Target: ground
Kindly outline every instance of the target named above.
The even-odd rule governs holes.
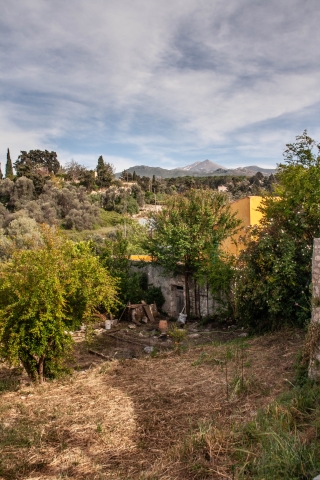
[[[88,353],[79,335],[77,345],[77,369],[72,375],[37,386],[32,385],[23,378],[21,383],[17,382],[16,372],[3,367],[0,380],[3,390],[0,394],[0,448],[2,452],[0,462],[0,479],[56,480],[61,478],[76,479],[116,479],[149,480],[234,479],[223,436],[229,426],[254,418],[258,409],[269,403],[281,392],[290,388],[294,378],[294,365],[297,354],[302,345],[304,333],[299,330],[288,330],[260,337],[246,338],[241,331],[196,326],[191,324],[185,338],[161,344],[154,334],[156,330],[143,328],[114,330],[113,337],[104,332],[97,336],[91,350],[116,359],[108,361],[98,355]],[[211,441],[203,444],[203,433],[210,425]],[[156,347],[151,355],[143,353],[143,347],[153,343]],[[126,343],[118,338],[129,338],[135,343]]]

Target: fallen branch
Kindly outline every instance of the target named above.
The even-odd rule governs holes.
[[[88,353],[94,354],[101,357],[102,358],[109,361],[112,360],[111,357],[105,355],[101,353],[91,349],[87,350],[90,352]]]

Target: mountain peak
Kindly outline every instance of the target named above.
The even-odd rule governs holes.
[[[188,171],[195,171],[199,172],[210,173],[220,168],[225,168],[207,159],[203,161],[199,161],[187,166],[181,168],[181,170]]]

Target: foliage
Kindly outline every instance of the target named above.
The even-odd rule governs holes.
[[[42,245],[32,250],[15,250],[9,260],[1,264],[0,285],[0,356],[12,364],[21,362],[30,377],[41,382],[45,376],[51,376],[72,345],[72,339],[70,332],[84,323],[90,323],[93,314],[98,307],[110,311],[116,304],[116,283],[92,253],[90,244],[86,243],[75,244],[66,240],[52,228],[42,227]]]
[[[279,478],[284,478],[300,480],[312,478],[318,473],[320,466],[320,450],[317,435],[318,422],[317,418],[320,412],[319,397],[319,386],[309,383],[299,387],[295,387],[288,393],[284,394],[276,401],[260,412],[254,420],[237,429],[233,434],[236,441],[233,451],[233,460],[237,467],[238,478],[270,479]]]
[[[97,174],[97,178],[96,182],[99,187],[109,187],[111,183],[114,178],[114,170],[113,166],[109,163],[105,163],[102,156],[100,156],[98,160],[97,169],[96,167]]]
[[[164,296],[160,287],[151,286],[146,290],[145,300],[147,304],[151,304],[155,303],[157,305],[157,309],[160,310],[165,302],[165,300]]]
[[[246,250],[241,254],[237,280],[238,288],[237,313],[240,320],[257,330],[262,330],[279,327],[285,323],[293,323],[302,325],[309,321],[311,308],[310,295],[312,248],[313,238],[320,235],[320,146],[304,132],[296,138],[296,142],[288,145],[284,153],[285,164],[279,164],[278,182],[273,195],[265,198],[261,209],[264,215],[261,226],[254,229]]]
[[[29,249],[36,248],[43,244],[42,237],[38,224],[31,218],[21,215],[21,210],[17,216],[10,222],[6,228],[0,230],[0,258],[9,258],[16,249]]]
[[[7,158],[5,170],[5,174],[6,178],[11,179],[14,177],[13,170],[12,162],[10,154],[10,151],[8,147],[7,152]]]
[[[133,271],[130,260],[131,246],[127,236],[126,238],[123,231],[118,230],[113,234],[108,237],[110,238],[105,239],[102,245],[96,244],[97,252],[100,257],[102,262],[107,268],[111,275],[119,280],[119,313],[128,302],[133,303],[139,303],[144,299],[148,304],[155,303],[160,310],[165,300],[160,288],[154,287],[148,287],[148,279],[145,273],[138,271]]]
[[[111,275],[119,280],[119,313],[129,301],[132,303],[136,303],[141,301],[142,290],[139,284],[139,278],[138,274],[130,274],[130,256],[128,252],[128,240],[123,236],[122,232],[118,230],[115,234],[115,238],[107,238],[99,252],[102,263],[109,271]]]
[[[133,215],[139,213],[139,204],[141,207],[144,203],[144,197],[142,193],[141,188],[134,184],[132,187],[119,187],[112,185],[106,190],[105,195],[102,201],[104,208],[109,211],[116,211],[117,213]]]
[[[236,288],[234,280],[236,269],[236,258],[232,255],[228,254],[218,247],[218,245],[212,245],[210,251],[208,258],[208,262],[203,264],[200,270],[199,279],[200,283],[206,283],[210,289],[211,295],[217,306],[215,310],[217,316],[221,318],[235,318],[236,310]]]
[[[28,152],[22,151],[14,165],[18,175],[21,176],[28,176],[24,173],[27,172],[34,171],[38,169],[43,169],[49,174],[53,173],[56,174],[60,168],[60,164],[57,158],[56,152],[52,151],[31,150]]]
[[[31,150],[27,152],[23,150],[14,164],[16,171],[18,177],[26,177],[33,181],[35,191],[39,194],[42,192],[47,178],[50,178],[50,175],[55,174],[59,171],[60,167],[56,152],[43,151],[39,150]]]
[[[67,163],[63,169],[63,173],[65,171],[66,179],[72,182],[80,182],[81,179],[86,170],[86,168],[82,165],[77,162],[73,159],[71,161]]]
[[[33,181],[25,177],[20,177],[14,182],[7,178],[0,182],[0,201],[7,209],[0,209],[0,224],[10,220],[10,212],[16,212],[23,209],[25,216],[35,219],[39,223],[46,223],[50,225],[60,224],[67,229],[75,229],[80,231],[84,229],[91,229],[100,222],[100,215],[101,209],[95,204],[91,202],[86,194],[85,188],[68,185],[62,188],[57,188],[54,183],[50,181],[46,182],[40,195],[36,194]]]
[[[152,236],[145,241],[145,249],[153,256],[155,262],[163,267],[166,272],[174,274],[183,273],[185,280],[186,304],[186,313],[190,315],[189,284],[190,275],[197,276],[202,275],[204,264],[209,264],[208,260],[213,245],[218,245],[226,238],[234,233],[239,223],[234,214],[231,213],[227,197],[223,194],[206,190],[190,190],[184,195],[177,195],[168,201],[167,205],[162,211],[152,213],[150,219],[150,226],[152,230]]]

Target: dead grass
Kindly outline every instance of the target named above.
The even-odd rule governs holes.
[[[119,479],[162,480],[215,479],[232,478],[232,466],[228,461],[227,450],[231,425],[254,417],[258,408],[265,405],[288,387],[293,378],[293,363],[304,336],[298,330],[287,330],[275,334],[235,343],[195,347],[180,355],[172,351],[155,358],[151,357],[102,363],[86,371],[78,372],[62,381],[51,382],[40,387],[26,386],[18,391],[4,392],[0,398],[0,447],[2,454],[0,465],[0,478],[6,480],[17,479],[42,480],[66,478],[71,479]],[[235,387],[241,378],[242,388]]]

